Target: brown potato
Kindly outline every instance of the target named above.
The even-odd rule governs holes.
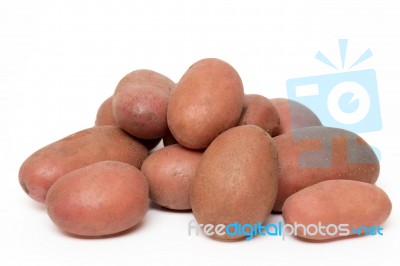
[[[175,87],[175,83],[168,78],[156,72],[149,70],[136,70],[125,76],[119,83],[115,91],[112,105],[113,109],[113,113],[118,125],[130,134],[139,138],[148,139],[160,138],[167,134],[168,130],[167,119],[167,108],[171,90]]]
[[[197,150],[190,150],[179,145],[178,143],[161,149],[150,155],[144,162],[141,169],[148,181],[150,189],[150,198],[158,204],[167,208],[177,210],[186,210],[191,209],[190,198],[190,186],[193,179],[195,171],[200,160],[202,152]]]
[[[55,224],[61,229],[69,233],[82,236],[102,236],[114,234],[128,229],[139,223],[143,218],[148,208],[148,196],[149,190],[147,182],[142,173],[135,167],[126,163],[114,161],[103,161],[75,170],[58,179],[50,189],[46,201],[46,206],[48,214]]]
[[[315,126],[295,130],[291,132],[280,135],[274,138],[279,156],[280,168],[279,189],[277,199],[274,208],[275,211],[280,211],[285,200],[294,193],[304,188],[325,180],[342,179],[361,181],[369,183],[375,183],[378,177],[380,168],[379,162],[374,152],[368,144],[360,137],[354,133],[342,129],[325,127]]]
[[[98,126],[81,131],[55,142],[39,150],[30,156],[22,165],[19,172],[19,180],[22,187],[29,196],[40,202],[44,202],[48,190],[53,183],[60,177],[74,170],[96,162],[107,160],[114,160],[128,163],[140,168],[144,160],[148,155],[148,150],[139,142],[119,128],[114,126]]]
[[[117,126],[117,122],[115,121],[112,109],[112,101],[113,97],[112,96],[108,98],[101,104],[101,105],[98,110],[96,118],[95,125],[98,126],[110,125]]]
[[[288,132],[295,129],[314,126],[321,126],[322,124],[317,116],[314,112],[304,105],[300,103],[295,101],[282,98],[276,98],[271,100],[278,112],[280,117],[280,124],[278,132],[279,135]]]
[[[219,135],[211,144],[204,153],[197,168],[191,189],[191,198],[192,210],[198,223],[203,225],[210,224],[214,226],[221,224],[226,226],[231,223],[252,224],[263,223],[271,211],[274,204],[277,192],[279,168],[275,145],[270,135],[260,128],[251,124],[232,128]],[[216,233],[210,237],[218,239],[239,239],[246,236],[240,235],[220,235]]]
[[[244,99],[243,84],[238,74],[234,68],[222,60],[211,58],[198,61],[189,68],[183,76],[172,93],[167,113],[169,129],[175,138],[181,145],[189,148],[198,149],[205,148],[221,133],[237,124],[242,110]]]
[[[269,99],[261,95],[254,94],[245,95],[243,110],[241,116],[237,125],[254,125],[258,126],[262,128],[272,136],[276,136],[278,133],[280,122],[279,113]]]
[[[362,182],[349,180],[331,180],[324,181],[304,189],[294,194],[287,199],[283,207],[282,212],[285,223],[293,225],[296,223],[304,225],[306,227],[298,226],[297,236],[303,238],[315,240],[322,240],[342,237],[347,235],[356,234],[365,234],[367,229],[368,234],[376,234],[378,228],[390,215],[392,206],[389,198],[384,191],[374,185]],[[321,226],[319,230],[308,225],[313,224],[319,226],[319,222]]]

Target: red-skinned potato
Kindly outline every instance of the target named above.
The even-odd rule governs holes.
[[[278,111],[276,109],[269,99],[261,95],[253,94],[248,94],[250,95],[245,95],[243,111],[239,120],[238,125],[255,125],[260,127],[270,134],[273,137],[277,135],[279,131],[280,120]]]
[[[119,128],[114,126],[99,126],[83,130],[69,136],[53,143],[39,150],[26,159],[22,165],[19,172],[19,180],[22,187],[30,197],[40,202],[44,202],[49,188],[57,179],[69,172],[93,163],[106,160],[113,160],[128,163],[138,168],[140,168],[144,160],[148,155],[148,151],[145,146]]]
[[[149,70],[136,70],[126,75],[118,84],[113,97],[112,107],[115,119],[120,127],[132,135],[144,139],[151,139],[160,138],[167,134],[168,130],[167,119],[167,107],[171,92],[175,86],[175,83],[165,76],[159,73]]]
[[[335,239],[349,235],[358,234],[362,235],[366,233],[365,230],[374,226],[377,228],[390,216],[392,206],[389,198],[383,190],[374,185],[363,182],[348,180],[331,180],[321,182],[306,188],[294,194],[287,199],[283,207],[282,212],[285,222],[294,226],[295,223],[304,225],[307,228],[311,223],[317,226],[321,225],[321,230],[317,231],[313,228],[310,229],[311,234],[307,234],[305,230],[302,226],[298,226],[297,236],[303,238],[314,240],[318,240]],[[334,227],[342,224],[348,224],[340,230]],[[345,227],[349,230],[345,232]]]
[[[354,133],[343,129],[315,126],[295,130],[278,136],[274,138],[279,156],[280,169],[279,187],[277,199],[274,207],[274,211],[281,211],[282,206],[287,198],[294,193],[302,189],[322,181],[336,179],[344,179],[375,183],[378,177],[380,168],[379,162],[372,148],[360,137]]]
[[[185,147],[195,149],[200,149],[205,148],[221,133],[237,124],[242,110],[244,99],[243,85],[239,75],[234,68],[227,63],[221,60],[213,58],[207,58],[199,61],[195,63],[188,69],[179,82],[172,94],[169,102],[167,115],[169,128],[172,134],[179,144]]]
[[[69,233],[81,236],[104,236],[114,234],[128,229],[139,223],[143,218],[148,208],[148,196],[149,190],[147,182],[142,173],[135,167],[126,163],[111,161],[103,161],[75,170],[58,179],[50,189],[46,201],[46,206],[48,214],[53,221],[60,229]]]
[[[196,169],[201,157],[202,152],[198,150],[192,150],[185,148],[178,144],[174,144],[159,150],[151,154],[144,162],[141,170],[147,179],[150,187],[150,198],[158,204],[164,207],[175,210],[187,210],[191,209],[190,198],[190,188]]]
[[[220,224],[227,225],[232,223],[251,224],[263,223],[271,211],[274,204],[277,192],[279,168],[275,145],[270,135],[260,128],[253,125],[245,125],[229,129],[217,137],[204,152],[196,171],[191,188],[191,200],[192,210],[198,224],[210,224],[215,227]],[[240,235],[226,235],[212,234],[211,238],[226,240],[236,240],[246,236]]]
[[[114,117],[114,115],[112,109],[112,103],[113,97],[111,96],[104,101],[98,110],[96,119],[95,124],[96,126],[100,126],[109,125],[117,126],[117,123]],[[140,141],[147,149],[151,150],[157,146],[160,142],[162,138],[152,139],[141,139],[136,137],[136,139]]]
[[[278,131],[278,135],[300,128],[315,126],[321,126],[322,124],[317,116],[314,112],[304,105],[298,102],[292,100],[281,98],[274,98],[276,99],[271,99],[271,101],[275,107],[279,114],[280,120],[280,125]]]

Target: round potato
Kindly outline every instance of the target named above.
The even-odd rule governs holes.
[[[148,151],[142,144],[119,128],[114,126],[98,126],[81,131],[55,142],[39,150],[30,156],[22,165],[19,172],[19,180],[22,187],[29,196],[40,202],[44,202],[49,188],[58,178],[74,170],[99,161],[112,160],[124,162],[128,163],[138,168],[140,168],[144,160],[148,155]]]
[[[235,223],[253,225],[259,223],[263,223],[271,211],[274,204],[277,192],[279,168],[275,145],[270,135],[260,128],[253,125],[244,125],[227,130],[216,138],[205,151],[197,168],[191,189],[191,203],[193,213],[198,223],[204,225],[210,224],[216,227],[221,224],[225,226]],[[222,235],[215,233],[209,236],[218,239],[233,240],[245,237],[244,235],[238,234],[233,235],[229,234]]]
[[[269,99],[261,95],[254,94],[250,94],[246,96],[245,94],[243,111],[239,120],[238,125],[255,125],[260,127],[270,134],[273,137],[277,135],[278,133],[280,122],[279,113]]]
[[[113,97],[112,107],[114,116],[118,125],[130,134],[139,138],[148,139],[160,138],[167,134],[168,130],[167,119],[167,108],[171,90],[175,87],[175,83],[168,78],[159,73],[149,70],[136,70],[125,76],[118,84]]]
[[[298,229],[297,236],[303,238],[315,240],[321,240],[338,238],[353,234],[377,234],[378,227],[389,217],[392,208],[391,201],[384,191],[374,185],[362,182],[350,180],[331,180],[324,181],[304,189],[294,194],[287,199],[283,207],[282,212],[285,223],[293,225],[297,223],[305,226],[297,226]],[[320,229],[310,228],[314,225],[319,226]]]
[[[369,183],[375,183],[378,177],[380,168],[379,162],[374,152],[365,140],[354,133],[347,131],[343,129],[315,126],[295,130],[278,136],[274,138],[278,152],[281,171],[280,172],[278,196],[274,208],[275,211],[280,211],[285,200],[294,193],[304,188],[325,180],[342,179],[361,181]]]
[[[169,129],[179,144],[188,148],[199,149],[205,148],[221,133],[237,124],[243,107],[244,98],[243,85],[241,80],[235,69],[227,63],[222,60],[211,58],[198,61],[189,68],[180,80],[172,94],[168,107],[168,111],[167,116]]]
[[[103,161],[75,170],[58,179],[50,189],[46,201],[46,206],[48,214],[54,223],[61,229],[69,233],[82,236],[102,236],[114,234],[128,229],[139,223],[143,218],[148,208],[148,196],[149,190],[147,182],[142,173],[135,167],[125,163],[113,161]]]
[[[200,160],[202,153],[201,151],[194,150],[190,150],[179,145],[178,143],[161,149],[150,155],[144,162],[141,169],[148,181],[150,189],[150,197],[153,201],[162,206],[170,209],[179,210],[187,210],[191,209],[190,198],[190,186],[193,179],[195,171]]]
[[[101,105],[98,110],[96,118],[95,125],[98,126],[110,125],[117,126],[117,122],[115,121],[112,109],[112,102],[113,98],[112,96],[108,98],[101,104]]]
[[[292,100],[281,98],[276,98],[271,100],[279,114],[280,120],[280,125],[278,130],[278,134],[280,135],[295,129],[314,126],[321,126],[322,124],[317,116],[314,112],[304,105],[298,102]]]
[[[114,120],[114,115],[112,109],[112,101],[113,97],[111,96],[111,97],[107,98],[100,107],[97,114],[95,125],[97,126],[112,125],[117,126],[117,123],[115,119]],[[148,150],[152,150],[154,148],[160,143],[161,139],[162,138],[152,139],[143,139],[139,138],[135,138],[142,143]]]

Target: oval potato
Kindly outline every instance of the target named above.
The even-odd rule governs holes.
[[[279,128],[280,122],[279,113],[269,99],[261,95],[253,94],[245,95],[243,111],[239,120],[238,125],[255,125],[260,127],[270,134],[272,137],[276,136],[279,132]]]
[[[114,234],[131,228],[142,220],[148,208],[148,196],[149,190],[147,182],[142,173],[135,167],[126,163],[111,161],[103,161],[75,170],[58,179],[50,189],[46,201],[46,206],[48,214],[54,223],[62,230],[72,234],[83,236],[102,236]]]
[[[119,128],[114,126],[99,126],[80,131],[67,137],[53,143],[39,150],[26,159],[19,171],[19,180],[22,187],[29,196],[40,202],[44,202],[48,190],[53,183],[60,177],[74,170],[99,161],[112,160],[124,162],[128,163],[138,168],[140,168],[144,160],[148,155],[148,150],[139,142]]]
[[[321,122],[317,116],[314,112],[304,105],[296,101],[282,98],[276,98],[271,100],[279,114],[280,120],[280,125],[278,130],[278,134],[280,135],[295,129],[314,126],[322,126]]]
[[[98,111],[95,123],[96,126],[112,125],[117,126],[117,123],[114,117],[114,115],[112,109],[112,103],[113,97],[111,96],[104,101],[98,110]],[[135,138],[142,143],[148,150],[152,150],[154,148],[160,143],[161,139],[162,138],[150,139],[143,139],[139,138]]]
[[[192,210],[198,224],[211,224],[215,226],[222,224],[226,226],[231,223],[252,224],[263,223],[271,211],[276,198],[279,172],[276,148],[270,135],[260,128],[252,125],[245,125],[229,129],[217,137],[205,151],[197,168],[191,189],[191,200]],[[212,238],[231,240],[243,238],[243,235],[223,235],[213,234]]]
[[[168,132],[167,117],[167,108],[171,91],[175,87],[175,83],[165,76],[159,73],[149,70],[136,70],[126,75],[118,84],[114,94],[112,103],[113,113],[118,125],[130,134],[139,138],[150,139],[161,138]]]
[[[369,183],[375,183],[378,177],[380,169],[379,162],[374,152],[368,144],[360,137],[354,133],[343,129],[315,126],[295,130],[278,136],[274,138],[278,152],[281,171],[280,172],[278,196],[274,207],[274,211],[280,211],[284,202],[290,195],[304,188],[325,180],[342,179],[361,181]]]
[[[190,188],[196,169],[201,157],[202,152],[197,150],[192,150],[185,148],[178,144],[175,144],[161,149],[151,154],[144,162],[141,169],[148,181],[150,189],[150,197],[153,201],[162,206],[170,209],[179,210],[187,210],[191,209],[190,198]]]
[[[366,228],[373,226],[379,227],[389,216],[392,206],[389,198],[384,191],[374,185],[363,182],[348,180],[327,180],[306,188],[294,194],[287,199],[283,207],[282,212],[285,223],[293,225],[296,223],[306,227],[298,226],[297,236],[303,238],[315,240],[322,240],[336,238],[353,234],[364,234]],[[348,224],[348,232],[334,228],[341,224]],[[319,226],[319,222],[322,227],[318,231],[310,226],[307,231],[307,227],[312,224]]]
[[[189,68],[180,80],[172,94],[169,103],[167,116],[169,129],[179,144],[188,148],[199,149],[205,148],[221,133],[237,124],[242,110],[244,99],[243,84],[238,74],[234,68],[227,63],[221,60],[213,58],[209,58],[198,61]]]

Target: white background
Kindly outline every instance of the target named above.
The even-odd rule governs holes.
[[[398,166],[399,152],[398,93],[399,89],[400,5],[398,1],[67,1],[33,1],[1,0],[0,5],[0,164],[0,265],[167,265],[247,265],[258,263],[264,265],[343,265],[399,265],[399,191],[400,187]],[[187,224],[192,218],[191,213],[172,212],[151,207],[142,224],[127,234],[111,238],[90,240],[70,237],[59,231],[48,218],[43,206],[33,201],[25,195],[18,183],[18,169],[24,159],[39,148],[74,132],[93,125],[98,107],[105,98],[111,95],[119,79],[128,72],[140,68],[149,68],[165,74],[176,82],[192,63],[204,57],[218,57],[232,64],[240,73],[247,93],[258,93],[270,98],[286,96],[285,81],[290,78],[336,72],[313,58],[319,49],[338,65],[340,61],[337,43],[338,38],[349,38],[348,60],[353,61],[369,47],[375,55],[355,69],[374,68],[377,74],[383,124],[383,130],[362,135],[382,152],[381,173],[377,184],[387,192],[393,203],[392,215],[384,225],[384,236],[355,238],[319,244],[309,243],[292,238],[284,240],[272,237],[258,237],[250,241],[227,243],[210,240],[204,236],[188,237]],[[271,215],[269,222],[279,221],[280,215]]]

